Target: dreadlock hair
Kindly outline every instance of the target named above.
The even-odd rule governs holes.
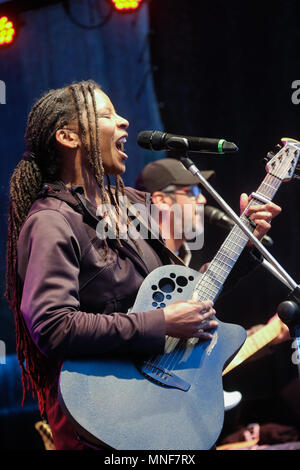
[[[36,102],[29,114],[25,136],[27,151],[16,167],[10,179],[10,195],[8,221],[8,233],[6,263],[6,285],[5,296],[13,313],[16,327],[16,351],[22,373],[23,395],[23,404],[25,399],[26,391],[30,388],[37,394],[41,415],[45,410],[45,395],[47,384],[46,379],[49,361],[37,348],[30,337],[20,310],[22,291],[22,287],[17,270],[17,244],[21,228],[44,182],[51,182],[57,179],[60,167],[60,157],[56,145],[56,131],[71,122],[77,120],[80,134],[88,159],[97,183],[100,188],[103,203],[109,202],[110,186],[108,192],[105,187],[105,176],[100,151],[100,140],[99,129],[97,125],[93,126],[96,121],[96,105],[94,92],[101,87],[91,79],[47,92]],[[121,177],[117,175],[114,203],[118,207],[119,193],[124,194],[124,184]],[[87,126],[85,126],[83,116],[85,110],[87,118]]]

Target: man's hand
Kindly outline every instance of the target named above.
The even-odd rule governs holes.
[[[281,213],[281,207],[271,202],[264,204],[258,205],[254,205],[248,208],[245,214],[251,220],[257,225],[253,233],[260,241],[271,227],[271,222],[275,217]],[[244,193],[240,196],[240,208],[241,214],[245,210],[251,199],[251,197]],[[250,240],[249,245],[253,244]]]

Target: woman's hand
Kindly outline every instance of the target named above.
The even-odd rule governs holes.
[[[166,327],[166,334],[170,336],[182,338],[188,338],[195,337],[203,340],[212,339],[212,334],[207,332],[218,326],[218,322],[211,319],[216,313],[213,307],[213,302],[209,300],[200,302],[192,300],[186,301],[178,301],[164,308]]]
[[[271,227],[271,222],[273,218],[280,214],[281,210],[281,207],[271,202],[268,203],[259,205],[259,204],[249,207],[245,215],[252,221],[257,225],[253,233],[260,241]],[[247,206],[251,199],[251,197],[244,193],[240,196],[240,208],[241,214],[245,210]],[[253,244],[250,240],[249,245]]]

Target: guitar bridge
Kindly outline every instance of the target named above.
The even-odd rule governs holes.
[[[179,377],[175,374],[165,369],[159,367],[154,363],[149,362],[151,361],[145,361],[142,363],[137,365],[138,370],[147,378],[155,383],[165,387],[171,388],[175,388],[184,391],[188,391],[190,387],[190,384]]]

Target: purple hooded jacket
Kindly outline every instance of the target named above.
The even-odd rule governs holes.
[[[142,257],[131,243],[122,240],[122,246],[115,240],[109,240],[107,258],[104,257],[104,241],[97,236],[96,227],[99,220],[95,214],[95,209],[85,200],[81,187],[75,187],[70,190],[61,183],[52,185],[35,201],[21,230],[18,245],[18,271],[23,284],[21,311],[31,337],[38,348],[54,365],[54,380],[49,388],[46,406],[47,415],[57,449],[69,449],[81,447],[72,428],[62,413],[57,400],[57,383],[61,364],[66,358],[105,353],[111,351],[159,354],[164,351],[165,335],[165,323],[163,311],[159,309],[150,311],[127,314],[128,308],[132,306],[138,290],[144,279],[150,271],[163,264],[171,264],[170,257],[174,260],[174,256],[164,245],[160,238],[147,241],[140,239],[139,244],[143,252]],[[127,187],[125,194],[131,202],[145,204],[145,194]]]
[[[165,339],[165,321],[162,309],[127,314],[145,277],[158,266],[174,263],[183,264],[181,260],[168,250],[160,238],[139,239],[142,256],[133,244],[125,240],[119,245],[117,240],[109,240],[107,257],[104,256],[104,242],[98,236],[96,230],[99,219],[94,208],[85,200],[82,187],[67,188],[60,182],[49,186],[34,203],[22,228],[18,244],[18,270],[23,286],[21,311],[31,337],[38,348],[50,361],[49,377],[51,378],[46,397],[46,413],[53,435],[56,449],[67,450],[75,449],[86,450],[86,446],[78,437],[74,429],[62,411],[57,398],[58,381],[62,361],[73,356],[95,355],[112,351],[121,353],[128,352],[139,354],[159,354],[164,351]],[[244,260],[231,278],[231,284],[235,284],[238,279],[257,265],[257,261],[245,251]],[[146,194],[126,187],[125,194],[131,203],[146,204]]]

